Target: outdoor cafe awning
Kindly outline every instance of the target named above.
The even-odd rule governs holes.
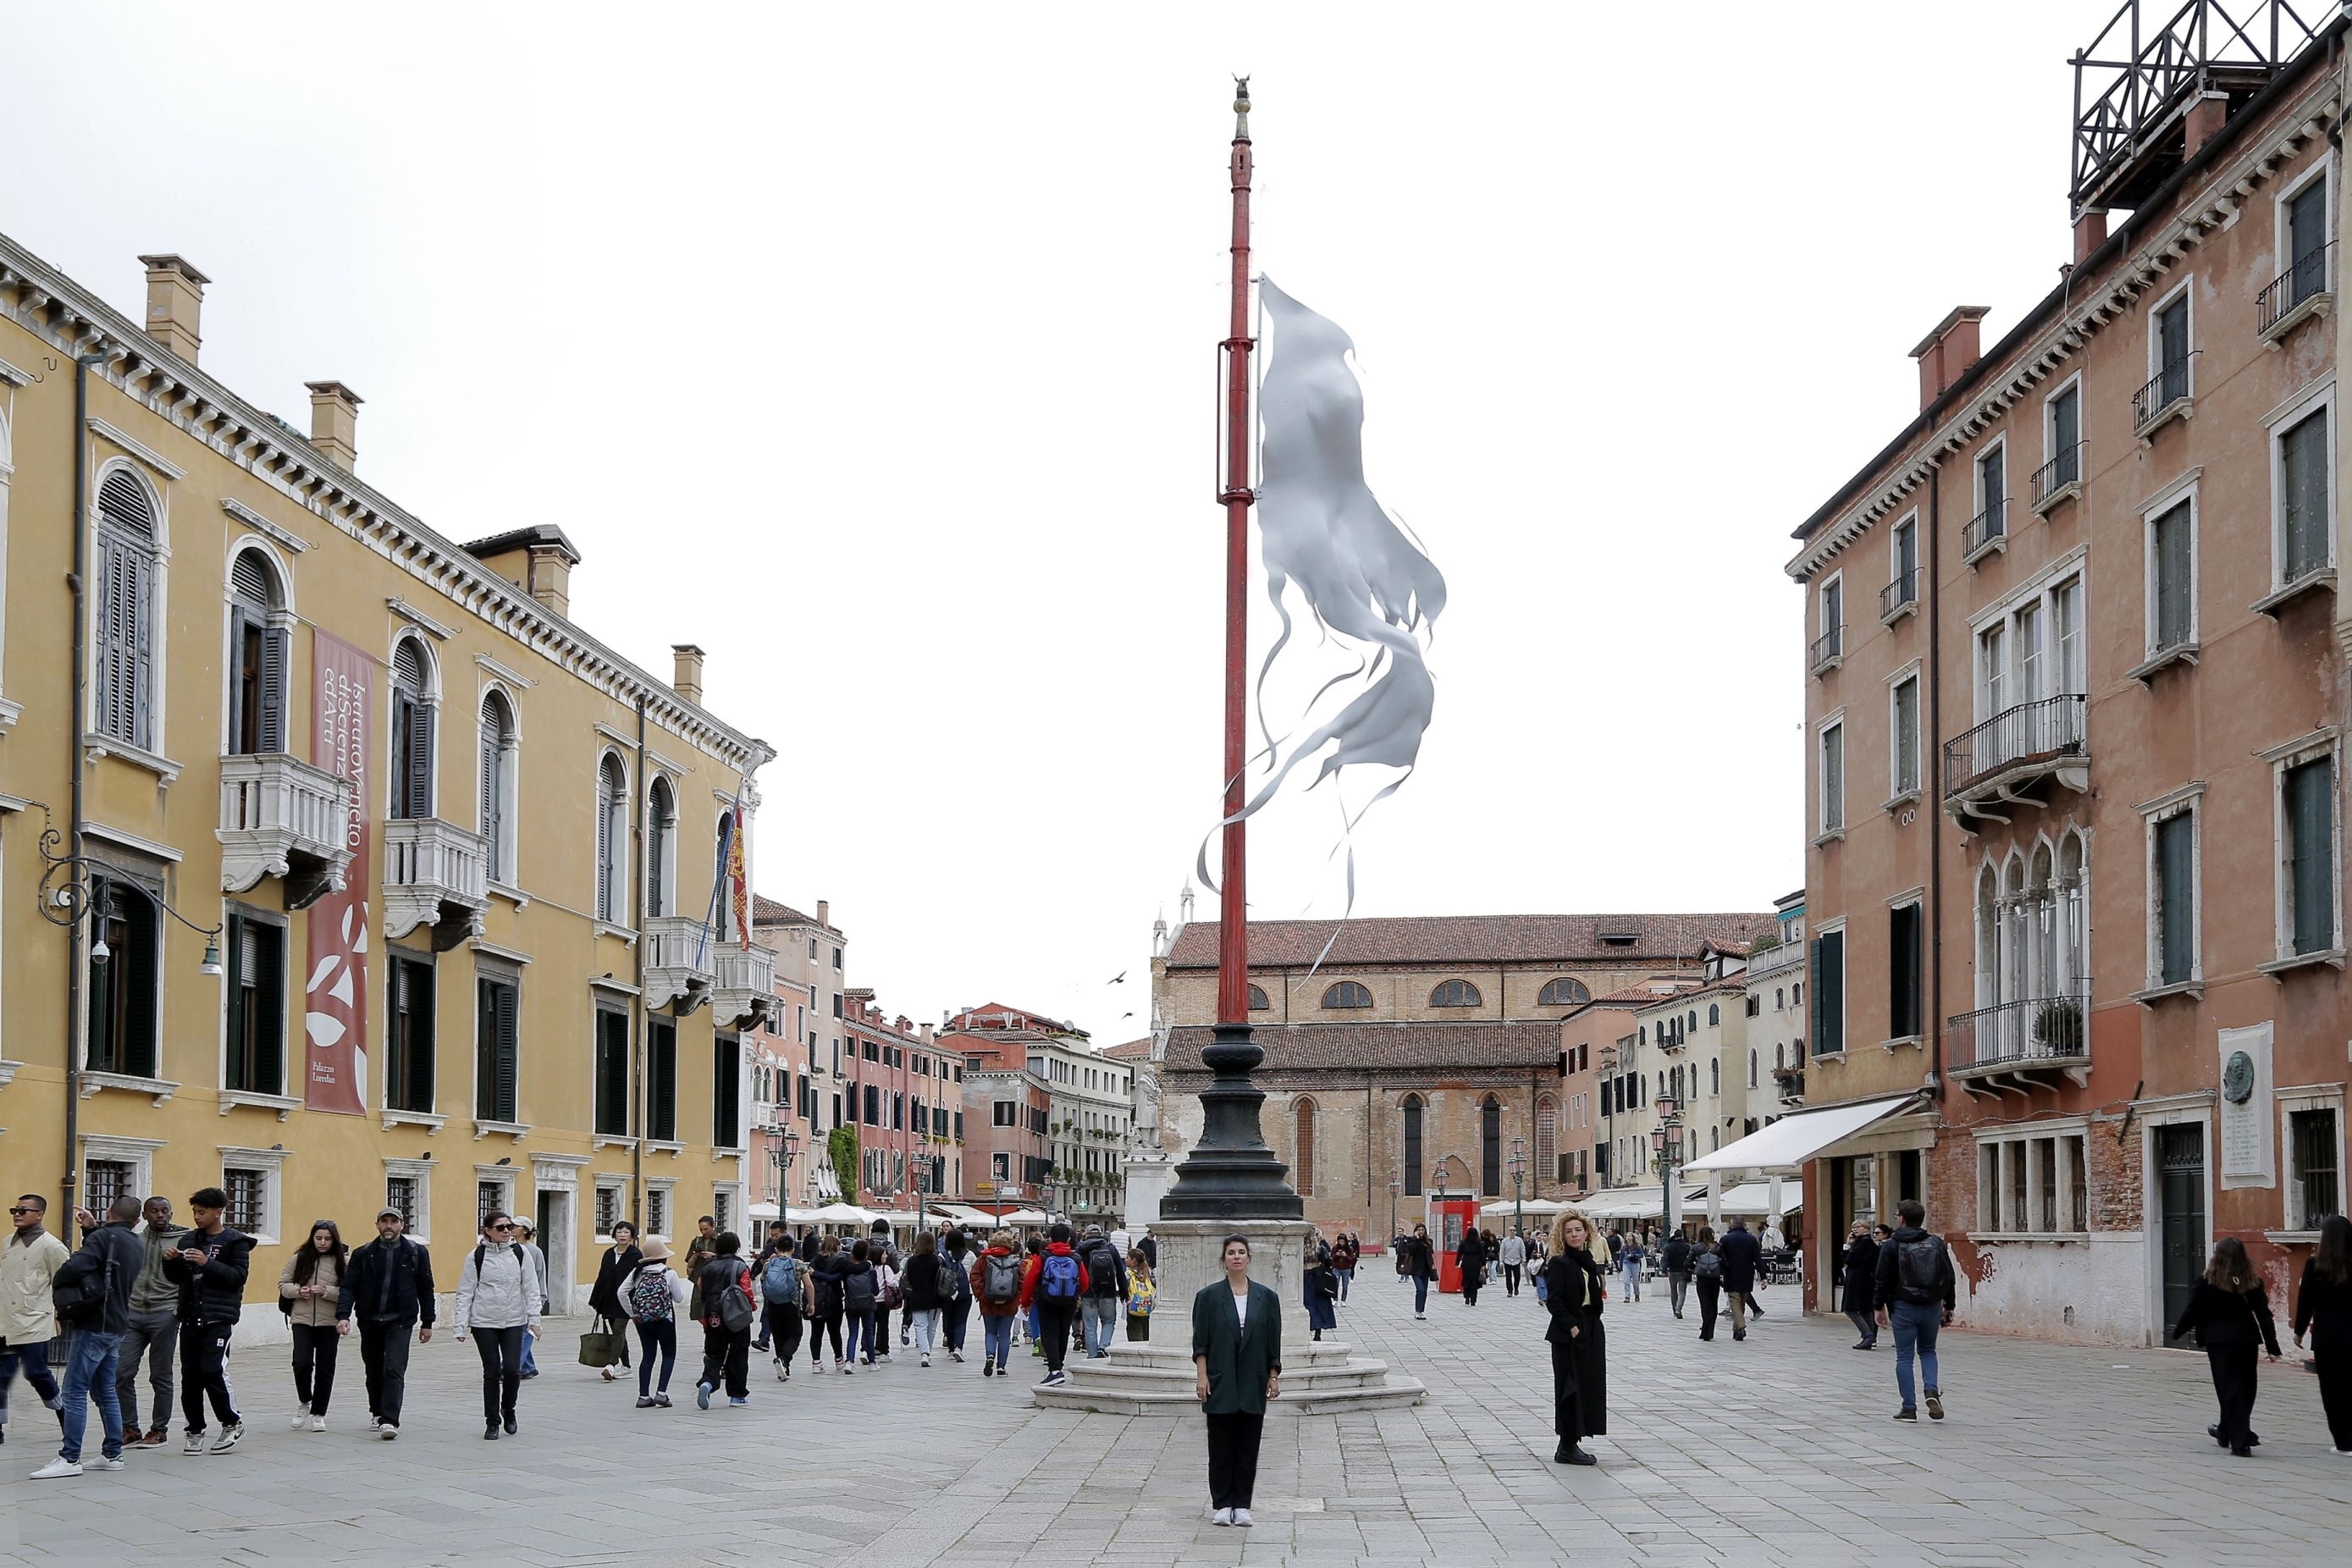
[[[1757,1131],[1681,1166],[1684,1175],[1707,1171],[1792,1170],[1810,1158],[1878,1121],[1915,1107],[1918,1096],[1907,1093],[1826,1107],[1787,1115]]]
[[[1751,1181],[1726,1190],[1720,1201],[1720,1212],[1726,1215],[1762,1215],[1797,1212],[1803,1207],[1802,1186],[1791,1183],[1784,1187],[1780,1206],[1776,1209],[1770,1205],[1769,1184]],[[1696,1205],[1702,1209],[1707,1206],[1703,1194]]]
[[[1638,1188],[1616,1189],[1599,1194],[1579,1205],[1587,1216],[1595,1219],[1622,1219],[1664,1216],[1664,1192],[1659,1186],[1645,1185]],[[1686,1189],[1681,1205],[1683,1212],[1689,1213],[1704,1197],[1704,1189]]]

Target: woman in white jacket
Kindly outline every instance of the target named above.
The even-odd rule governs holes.
[[[538,1333],[544,1287],[530,1251],[513,1240],[514,1227],[510,1215],[495,1211],[483,1222],[483,1242],[467,1256],[455,1297],[455,1333],[460,1342],[472,1336],[482,1362],[486,1440],[518,1432],[516,1411],[524,1342]]]

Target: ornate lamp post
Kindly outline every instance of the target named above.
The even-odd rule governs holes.
[[[924,1196],[929,1190],[929,1182],[934,1169],[939,1163],[940,1157],[928,1150],[909,1155],[909,1178],[916,1195],[915,1204],[917,1228],[920,1229],[920,1222],[926,1217]]]
[[[1524,1138],[1514,1136],[1508,1166],[1514,1188],[1515,1215],[1514,1234],[1524,1236],[1523,1184],[1527,1165],[1527,1159]]]
[[[778,1142],[775,1155],[778,1171],[778,1190],[779,1221],[784,1224],[789,1236],[788,1210],[789,1206],[789,1172],[796,1159],[801,1141],[798,1131],[788,1126]]]
[[[1654,1152],[1654,1163],[1661,1181],[1662,1197],[1662,1229],[1673,1226],[1675,1222],[1672,1173],[1679,1165],[1682,1148],[1682,1127],[1675,1100],[1662,1098],[1655,1102],[1661,1123],[1652,1130],[1651,1137]]]

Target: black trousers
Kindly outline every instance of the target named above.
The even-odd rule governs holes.
[[[677,1359],[677,1325],[673,1319],[638,1321],[635,1326],[640,1350],[637,1370],[641,1398],[650,1396],[656,1389],[655,1375],[658,1361],[658,1391],[666,1394]]]
[[[722,1384],[730,1398],[747,1398],[749,1394],[748,1376],[751,1331],[749,1326],[730,1332],[722,1326],[706,1326],[703,1366],[698,1384],[717,1390]]]
[[[2318,1377],[2323,1408],[2335,1448],[2352,1451],[2352,1344],[2340,1344],[2315,1335],[2313,1341],[2313,1360]]]
[[[1517,1296],[1519,1292],[1523,1266],[1506,1264],[1502,1266],[1507,1296]]]
[[[403,1406],[405,1376],[412,1343],[413,1320],[362,1320],[358,1325],[366,1393],[371,1415],[387,1425],[398,1426]]]
[[[843,1330],[843,1313],[836,1311],[813,1315],[808,1321],[809,1344],[813,1366],[822,1366],[823,1348],[828,1333],[831,1337],[834,1357],[836,1362],[842,1361],[844,1351]]]
[[[1475,1305],[1483,1279],[1483,1266],[1479,1268],[1464,1267],[1461,1270],[1461,1293],[1465,1305]]]
[[[510,1419],[515,1414],[520,1377],[521,1355],[528,1330],[522,1324],[502,1329],[475,1325],[468,1327],[483,1368],[483,1398],[486,1423],[497,1423],[503,1416]]]
[[[802,1312],[796,1302],[768,1303],[762,1308],[762,1336],[774,1358],[789,1364],[796,1356],[803,1333]]]
[[[1265,1418],[1264,1413],[1237,1412],[1206,1415],[1209,1476],[1213,1507],[1247,1509],[1252,1505]]]
[[[323,1416],[329,1410],[341,1339],[333,1323],[320,1327],[298,1323],[292,1325],[292,1370],[299,1402],[313,1415]]]
[[[973,1298],[965,1296],[945,1305],[942,1310],[942,1329],[946,1349],[958,1353],[964,1348]]]
[[[226,1322],[209,1323],[183,1321],[180,1328],[181,1390],[187,1434],[193,1436],[205,1431],[205,1401],[225,1427],[242,1422],[227,1374],[228,1346],[234,1325]]]
[[[1703,1278],[1696,1279],[1695,1285],[1698,1297],[1701,1312],[1700,1339],[1705,1341],[1713,1339],[1717,1318],[1721,1290],[1720,1280]]]
[[[2250,1343],[2208,1346],[2209,1363],[2220,1406],[2220,1436],[2233,1447],[2243,1446],[2251,1430],[2251,1417],[2257,1389],[2257,1365],[2261,1346]]]
[[[1036,1300],[1040,1323],[1040,1338],[1044,1357],[1049,1373],[1061,1371],[1071,1342],[1071,1330],[1079,1311],[1076,1300],[1050,1299],[1040,1296]],[[1255,1465],[1255,1448],[1253,1445],[1253,1471]]]

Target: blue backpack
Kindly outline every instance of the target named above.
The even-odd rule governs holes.
[[[1044,1257],[1041,1273],[1042,1294],[1046,1298],[1074,1300],[1080,1296],[1082,1288],[1081,1269],[1074,1256],[1048,1252]]]
[[[770,1258],[762,1273],[762,1293],[770,1304],[799,1304],[802,1292],[801,1265],[796,1256],[790,1253],[781,1253]]]

